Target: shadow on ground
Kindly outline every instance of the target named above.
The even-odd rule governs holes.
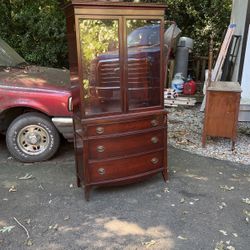
[[[47,162],[32,164],[24,164],[16,161],[10,157],[5,147],[4,138],[0,136],[0,229],[11,226],[16,226],[8,232],[0,232],[0,249],[20,250],[25,249],[45,250],[78,249],[164,249],[174,250],[215,249],[216,245],[225,249],[230,246],[244,250],[249,249],[250,241],[249,235],[250,227],[246,220],[250,207],[247,203],[249,197],[250,179],[250,171],[249,167],[197,156],[173,148],[169,148],[169,169],[170,175],[169,182],[165,185],[160,174],[144,182],[122,187],[94,189],[91,193],[91,199],[89,203],[84,200],[82,189],[76,187],[73,145],[68,143],[64,142],[55,158]],[[27,241],[27,231],[31,239]],[[22,224],[19,226],[14,217]]]

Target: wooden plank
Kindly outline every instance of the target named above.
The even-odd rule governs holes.
[[[219,79],[220,74],[225,58],[227,54],[228,49],[233,35],[235,31],[236,25],[234,24],[230,24],[228,28],[227,32],[221,47],[220,52],[218,57],[214,68],[212,74],[212,76],[211,80],[214,81],[218,81]]]
[[[174,72],[175,62],[174,60],[170,60],[169,67],[169,72],[168,87],[172,88],[171,87],[171,83],[173,79]]]
[[[224,63],[227,53],[232,37],[235,31],[236,25],[237,24],[230,24],[228,28],[227,32],[221,47],[218,58],[217,58],[215,66],[213,70],[212,69],[211,81],[219,81],[219,79],[222,67]],[[200,110],[202,112],[204,112],[205,108],[206,100],[206,96],[204,92],[204,97]],[[206,90],[207,86],[207,79],[205,79],[204,87]]]
[[[194,106],[196,102],[196,99],[194,98],[176,97],[178,98],[165,98],[164,101],[164,105],[167,106],[184,105],[190,106]]]

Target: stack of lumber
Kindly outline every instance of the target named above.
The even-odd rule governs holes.
[[[164,92],[164,106],[167,107],[177,107],[178,105],[193,106],[194,106],[196,102],[196,98],[188,97],[179,97],[177,93],[176,93],[174,89],[165,89]]]

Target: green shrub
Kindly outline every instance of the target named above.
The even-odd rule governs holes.
[[[67,66],[67,45],[66,38],[65,17],[58,2],[64,2],[64,0],[59,1],[55,0],[0,0],[0,36],[21,54],[28,62],[41,65],[59,67]],[[219,47],[224,32],[229,24],[232,0],[143,0],[140,2],[149,2],[164,3],[169,6],[166,17],[169,20],[175,20],[182,31],[182,36],[187,36],[193,38],[195,42],[194,54],[206,55],[208,51],[208,44],[210,35],[214,32],[215,38],[215,45]]]
[[[1,0],[0,5],[0,36],[14,48],[15,48],[17,52],[25,58],[28,62],[41,65],[58,67],[67,66],[67,51],[65,21],[64,14],[59,5],[58,1],[54,0],[38,0],[34,1],[30,0]]]

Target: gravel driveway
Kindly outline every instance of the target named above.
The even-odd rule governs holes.
[[[250,122],[238,122],[238,133],[235,150],[231,152],[231,140],[224,138],[207,138],[206,148],[202,148],[201,142],[203,126],[204,113],[199,111],[201,106],[197,105],[196,106],[187,108],[188,107],[168,108],[169,114],[169,140],[170,144],[177,148],[185,150],[189,152],[198,154],[204,156],[215,158],[223,160],[227,160],[247,165],[250,165]]]

